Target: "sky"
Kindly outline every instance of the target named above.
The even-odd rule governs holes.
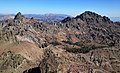
[[[75,16],[82,13],[86,11],[92,11],[97,13],[103,15],[111,17],[116,17],[120,16],[120,0],[0,0],[0,13],[3,14],[17,14],[15,13],[20,12],[24,14],[43,14],[50,13],[63,14],[67,14],[73,16]]]

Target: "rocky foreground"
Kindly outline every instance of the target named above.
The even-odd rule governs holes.
[[[19,12],[14,18],[15,19],[9,19],[0,22],[0,73],[120,73],[120,23],[111,21],[108,17],[104,16],[102,16],[93,12],[87,11],[83,13],[82,14],[72,18],[68,17],[63,20],[59,22],[55,22],[51,23],[43,22],[33,18],[28,18],[23,15]]]

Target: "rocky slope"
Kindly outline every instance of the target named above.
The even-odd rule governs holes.
[[[10,19],[3,21],[0,22],[0,56],[0,73],[71,73],[82,73],[80,72],[87,73],[119,73],[120,71],[120,41],[120,23],[118,22],[112,22],[108,17],[104,16],[102,16],[93,12],[87,11],[77,16],[72,18],[68,17],[61,21],[52,23],[42,22],[36,19],[32,18],[28,18],[24,16],[19,12],[14,18],[15,19]]]
[[[9,19],[13,19],[15,17],[12,15],[0,15],[0,21],[8,20]]]

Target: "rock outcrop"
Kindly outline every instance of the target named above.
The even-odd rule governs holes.
[[[22,20],[24,18],[25,18],[19,11],[15,16],[14,20],[15,19],[16,19],[20,20],[18,19]]]
[[[120,49],[120,22],[112,22],[108,17],[104,16],[102,16],[93,12],[87,11],[83,13],[82,14],[75,17],[68,17],[61,21],[52,23],[42,22],[36,19],[32,18],[28,18],[23,15],[19,12],[15,17],[16,18],[0,22],[0,64],[0,73],[7,73],[11,72],[16,73],[35,73],[33,72],[39,73],[37,72],[46,73],[61,73],[59,72],[66,73],[70,73],[70,72],[74,73],[78,73],[85,72],[83,73],[90,72],[94,72],[107,73],[114,72],[119,73],[120,71],[120,55],[119,57]],[[5,53],[2,53],[7,51],[12,51],[15,53],[9,52],[8,52],[4,54]],[[21,67],[23,68],[18,68]]]
[[[10,51],[6,52],[3,52],[0,56],[0,73],[5,73],[9,72],[10,73],[14,72],[15,73],[15,70],[20,68],[22,65],[22,64],[26,64],[24,63],[28,61],[24,58],[24,57],[19,54],[16,54]]]

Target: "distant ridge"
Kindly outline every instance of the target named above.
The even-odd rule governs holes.
[[[56,14],[52,13],[49,13],[45,14],[24,14],[25,16],[30,18],[33,17],[37,19],[41,20],[45,22],[52,22],[57,21],[57,22],[62,20],[67,17],[72,17],[72,16],[65,14]],[[14,14],[0,14],[0,20],[3,20],[8,17],[9,19],[10,15],[12,17],[16,15]],[[110,17],[110,18],[113,22],[117,22],[115,21],[120,22],[120,17]],[[88,12],[90,11],[85,11]]]
[[[117,21],[120,22],[120,17],[110,17],[111,20],[115,22]]]
[[[61,14],[57,14],[49,13],[47,14],[25,14],[26,17],[33,17],[42,21],[47,22],[51,22],[49,23],[53,22],[57,22],[60,21],[69,16],[71,15]]]

